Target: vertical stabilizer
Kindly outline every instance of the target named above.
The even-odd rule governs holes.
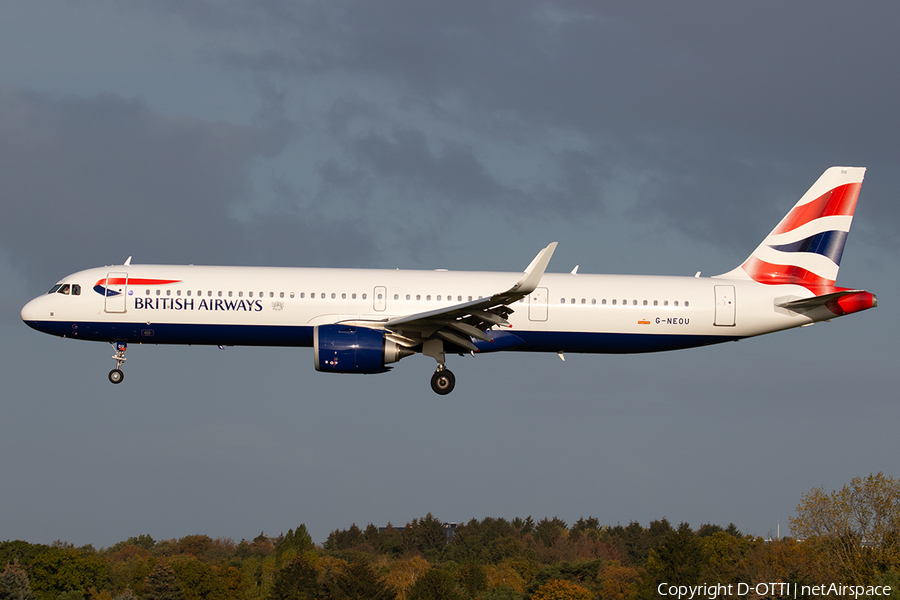
[[[865,171],[862,167],[831,167],[822,175],[741,266],[717,277],[735,279],[749,279],[766,284],[794,284],[806,287],[815,293],[824,293],[823,288],[832,288],[836,280],[847,235],[849,231]]]

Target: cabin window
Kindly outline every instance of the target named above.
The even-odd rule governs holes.
[[[668,306],[668,300],[664,300],[663,302],[663,306]]]
[[[689,307],[689,301],[685,301],[684,304],[685,307]]]
[[[592,306],[593,305],[596,305],[597,303],[596,299],[594,297],[591,301]]]
[[[355,300],[357,298],[357,294],[356,293],[352,293],[351,295],[351,299]]]
[[[285,296],[285,294],[283,291],[279,293],[279,297],[282,298],[286,297]]]
[[[416,300],[419,301],[421,300],[421,295],[419,294],[416,295]]]
[[[305,298],[305,293],[301,292],[300,294],[300,298],[302,299]]]
[[[335,299],[336,298],[336,294],[335,293],[331,293],[331,299]]]
[[[405,298],[407,301],[411,300],[411,295],[409,294],[408,293],[405,297]]]
[[[431,295],[429,294],[430,295],[426,295],[426,301],[431,301]]]
[[[218,297],[222,297],[223,296],[223,292],[222,291],[218,291],[217,293]]]
[[[437,295],[436,299],[437,301],[441,301],[442,296],[441,295]]]
[[[179,288],[176,292],[177,297],[178,296],[181,296],[182,293],[180,289]]]
[[[605,298],[601,300],[601,305],[605,305],[607,304],[607,300]]]
[[[228,291],[228,297],[233,297],[233,293],[232,291]]]
[[[368,294],[364,293],[361,295],[361,299],[363,300],[367,299],[367,295]]]
[[[653,306],[658,306],[658,301],[656,300],[653,301]]]
[[[617,305],[617,300],[615,299],[612,300],[612,305],[615,306]]]
[[[474,298],[470,295],[469,297],[468,295],[468,301],[472,301],[473,299]]]
[[[274,292],[269,291],[271,292],[269,292],[269,297],[272,298],[274,298]]]
[[[675,307],[679,306],[679,302],[678,301],[674,301],[674,306],[677,306]]]
[[[187,290],[186,293],[187,296],[191,296],[192,294],[191,295],[191,290]]]
[[[156,295],[159,296],[161,295],[161,291],[160,289],[156,289]]]
[[[239,291],[238,293],[238,297],[243,297],[243,291]]]
[[[290,298],[292,298],[293,300],[295,293],[293,292],[290,293]]]
[[[583,305],[586,304],[586,299],[582,298],[581,300],[581,304]]]
[[[644,306],[648,306],[648,301],[646,300],[644,300],[642,304]]]
[[[393,299],[396,300],[394,301],[399,300],[399,294],[394,294]]]
[[[638,305],[638,302],[635,298],[632,302],[633,307]]]

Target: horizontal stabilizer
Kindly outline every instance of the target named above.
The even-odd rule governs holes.
[[[845,290],[819,296],[775,303],[777,307],[800,313],[806,313],[822,307],[826,307],[837,316],[848,314],[877,306],[877,298],[872,294],[863,290]]]

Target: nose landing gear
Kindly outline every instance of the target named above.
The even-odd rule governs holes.
[[[121,368],[126,359],[124,354],[127,350],[127,344],[124,342],[111,343],[115,350],[115,354],[111,357],[116,361],[116,368],[110,371],[108,377],[110,382],[114,384],[118,384],[122,382],[124,378],[124,374]]]

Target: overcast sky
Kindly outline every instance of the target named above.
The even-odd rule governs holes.
[[[831,490],[872,471],[899,477],[897,337],[900,153],[898,4],[885,2],[635,3],[483,1],[179,2],[48,2],[3,3],[0,12],[0,334],[2,342],[0,441],[0,538],[106,546],[143,533],[162,540],[196,533],[249,539],[306,524],[317,543],[350,523],[400,524],[430,512],[446,522],[491,517],[596,517],[604,524],[652,521],[734,523],[744,532],[765,536],[787,522],[802,494],[819,485]],[[685,275],[722,273],[739,264],[825,169],[833,165],[869,167],[837,284],[876,292],[879,308],[828,323],[733,344],[655,355],[498,355],[449,359],[458,381],[454,394],[439,398],[428,387],[434,360],[416,355],[383,376],[317,374],[310,349],[131,346],[123,385],[109,385],[110,347],[43,336],[20,323],[19,308],[69,272],[112,263],[177,263],[522,271],[540,247],[559,241],[549,272]]]

